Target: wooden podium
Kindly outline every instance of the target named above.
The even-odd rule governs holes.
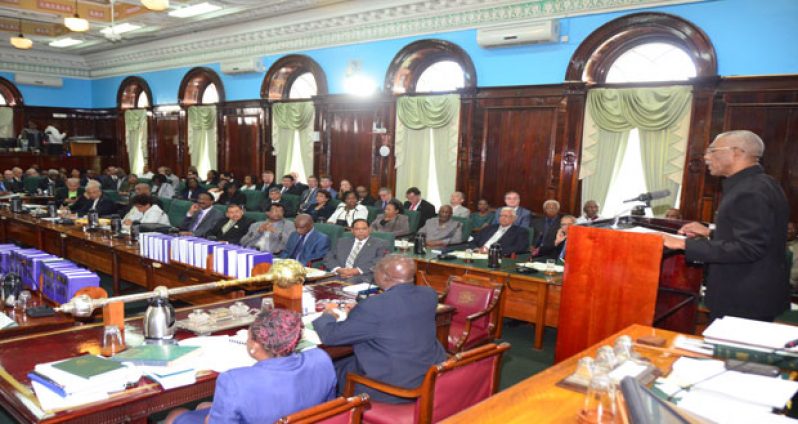
[[[694,331],[697,306],[702,274],[702,268],[686,264],[683,252],[664,251],[662,238],[658,235],[609,229],[611,220],[597,222],[591,226],[574,226],[569,230],[555,358],[557,362],[574,354],[632,324],[649,325],[689,333]],[[625,226],[639,226],[673,234],[682,225],[682,221],[634,217],[625,219]]]
[[[71,139],[69,142],[69,146],[70,152],[72,156],[97,156],[97,145],[101,143],[101,140],[89,139]]]

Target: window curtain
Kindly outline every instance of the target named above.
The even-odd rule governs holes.
[[[297,172],[301,181],[306,180],[306,176],[312,174],[313,166],[313,119],[316,112],[312,101],[304,102],[274,103],[272,109],[272,140],[276,158],[276,171],[278,178],[293,171]],[[300,157],[302,169],[292,169],[292,160],[298,152]]]
[[[682,178],[684,166],[692,96],[691,88],[686,86],[620,89],[593,89],[588,93],[587,106],[588,113],[598,129],[598,145],[604,139],[614,137],[607,133],[626,133],[634,127],[640,131],[641,154],[647,191],[667,189],[671,191],[670,196],[652,202],[652,211],[658,215],[674,205]],[[589,146],[587,142],[583,150],[583,157],[598,156],[598,146]],[[595,177],[598,162],[591,165]],[[607,187],[611,180],[606,182]]]
[[[206,175],[209,170],[217,169],[217,119],[216,106],[211,105],[207,106],[193,106],[188,109],[188,146],[191,159],[191,165],[197,167],[198,173],[202,176]]]
[[[589,108],[586,112],[584,124],[583,145],[582,159],[579,177],[582,181],[582,201],[595,200],[602,208],[605,204],[611,184],[620,170],[628,141],[629,135],[629,130],[615,131],[600,130],[593,120]]]
[[[126,136],[126,144],[129,160],[130,172],[136,174],[141,174],[143,167],[147,162],[148,152],[147,144],[148,138],[148,134],[147,111],[143,109],[131,109],[125,111],[124,115]]]
[[[395,151],[396,185],[397,193],[404,193],[409,187],[418,187],[423,196],[429,194],[432,184],[437,183],[437,191],[444,200],[455,190],[460,107],[460,95],[443,95],[441,96],[416,96],[400,97],[397,101],[397,113]],[[434,175],[430,175],[430,156],[435,158]],[[441,202],[441,198],[428,200],[436,204]],[[431,185],[431,178],[435,179]]]
[[[0,137],[5,138],[11,138],[15,137],[13,126],[13,109],[10,107],[0,107]]]

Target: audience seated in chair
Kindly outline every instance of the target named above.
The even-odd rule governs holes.
[[[361,219],[366,220],[368,216],[368,209],[364,206],[357,203],[357,197],[355,193],[350,191],[344,194],[343,201],[335,210],[331,216],[327,220],[328,223],[340,225],[346,227],[351,227],[355,221]]]
[[[223,241],[234,244],[239,244],[242,238],[247,232],[254,221],[244,215],[243,205],[231,203],[227,206],[226,219],[220,219],[216,225],[206,236],[213,237],[219,241]]]
[[[284,209],[282,205],[273,205],[270,210],[265,215],[267,219],[263,221],[259,221],[251,224],[245,236],[239,241],[242,246],[270,252],[274,254],[279,254],[284,250],[290,237],[296,230],[294,223],[284,218]]]
[[[182,224],[180,225],[181,235],[193,235],[199,237],[203,237],[214,229],[219,221],[224,219],[224,215],[213,207],[213,199],[209,193],[201,193],[198,197],[197,202],[192,204]]]
[[[520,195],[514,191],[510,191],[505,194],[505,206],[513,209],[516,217],[515,224],[520,227],[528,228],[531,226],[534,219],[532,212],[520,205]],[[498,214],[494,216],[492,224],[498,224]]]
[[[334,279],[354,283],[371,282],[373,275],[372,270],[380,259],[394,248],[384,241],[375,237],[371,237],[370,229],[366,220],[358,218],[352,226],[352,233],[354,237],[344,237],[338,240],[336,244],[327,254],[324,259],[324,267],[337,275]],[[351,192],[347,197],[352,197]]]
[[[523,253],[529,250],[529,234],[527,229],[513,224],[516,218],[514,209],[510,207],[502,207],[498,215],[499,223],[488,226],[474,236],[470,246],[477,249],[481,253],[486,253],[490,247],[495,243],[499,243],[501,247],[502,255],[507,256],[517,253]]]
[[[560,228],[560,220],[562,216],[559,212],[560,210],[560,205],[558,201],[550,199],[543,202],[544,216],[533,219],[533,227],[535,234],[535,240],[532,247],[532,256],[545,258],[549,257],[556,256],[556,250],[555,241],[557,233]]]
[[[305,214],[301,214],[296,217],[295,222],[296,231],[290,235],[285,248],[279,257],[285,259],[290,258],[298,261],[303,264],[307,264],[324,258],[330,249],[330,239],[325,234],[314,230],[313,221],[309,215]]]
[[[283,309],[274,309],[259,314],[249,329],[247,343],[248,353],[257,361],[253,366],[233,369],[219,375],[216,382],[213,403],[202,404],[194,411],[179,409],[171,412],[166,420],[167,424],[188,424],[210,422],[274,423],[279,418],[333,399],[335,391],[335,372],[330,358],[323,349],[311,349],[298,354],[294,350],[301,337],[302,325],[300,314]]]
[[[412,187],[406,190],[406,197],[407,201],[403,205],[405,210],[413,211],[417,211],[419,214],[418,228],[423,228],[427,220],[435,216],[435,207],[430,203],[421,197],[421,193],[419,189],[415,187]]]
[[[108,216],[116,213],[116,207],[115,203],[105,196],[101,189],[101,185],[99,181],[92,180],[86,186],[84,194],[77,199],[69,208],[72,212],[76,213],[80,216],[86,215],[89,211],[94,210],[101,216]]]
[[[347,373],[353,373],[406,389],[413,389],[421,384],[429,367],[446,359],[446,353],[436,336],[436,321],[437,295],[432,288],[414,285],[416,266],[413,259],[398,255],[389,255],[377,263],[374,272],[374,280],[383,293],[368,298],[350,310],[346,320],[337,323],[337,304],[326,305],[324,313],[312,323],[325,345],[352,345],[355,355],[335,361],[336,372],[339,377],[339,389],[343,389]],[[366,392],[375,400],[391,403],[399,403],[411,401],[400,396],[389,395],[377,390],[357,386],[357,393]]]
[[[132,206],[129,212],[123,217],[123,225],[129,226],[136,222],[143,224],[159,224],[165,226],[170,226],[169,216],[157,205],[154,203],[151,196],[147,195],[136,195],[132,200]]]
[[[407,216],[402,214],[402,204],[396,199],[390,199],[387,206],[384,209],[384,213],[377,215],[376,219],[373,221],[370,227],[372,231],[385,232],[391,233],[396,237],[402,237],[410,234],[409,220]]]
[[[451,219],[453,215],[453,208],[447,204],[440,207],[438,216],[428,219],[425,224],[417,233],[422,234],[426,237],[426,246],[432,248],[444,248],[447,246],[460,243],[462,240],[462,224]]]

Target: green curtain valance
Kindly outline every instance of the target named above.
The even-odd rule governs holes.
[[[309,101],[307,102],[276,103],[272,105],[273,120],[275,126],[283,129],[302,130],[308,127],[312,122],[315,111],[313,102]]]
[[[460,99],[459,95],[440,95],[436,96],[424,96],[400,97],[397,102],[397,118],[406,128],[417,130],[427,128],[440,128],[449,124],[452,120],[459,118]]]
[[[620,132],[636,128],[643,130],[655,131],[667,129],[679,121],[690,109],[692,98],[691,88],[686,86],[673,86],[671,87],[612,89],[593,89],[588,92],[587,107],[596,125],[603,130]]]
[[[188,122],[191,128],[195,130],[208,130],[216,127],[216,120],[217,118],[215,106],[193,106],[188,109]]]

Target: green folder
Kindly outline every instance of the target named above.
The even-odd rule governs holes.
[[[85,355],[60,362],[52,364],[52,367],[89,380],[93,377],[122,368],[124,366],[118,362],[91,355]]]
[[[140,345],[126,350],[115,355],[111,358],[113,361],[124,362],[130,362],[136,365],[151,366],[169,366],[173,365],[175,361],[179,360],[196,351],[198,351],[199,347],[193,346],[165,345]]]

